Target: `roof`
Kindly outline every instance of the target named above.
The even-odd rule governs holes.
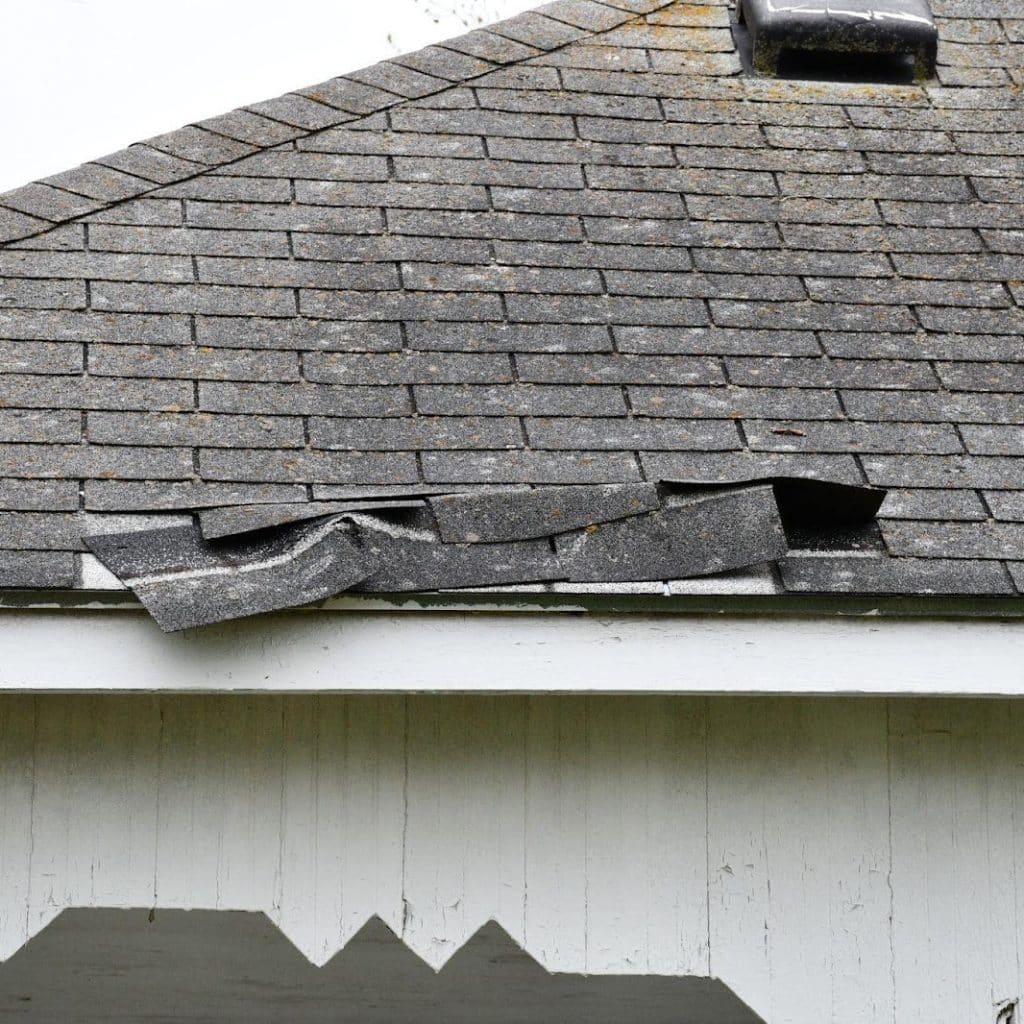
[[[13,589],[88,586],[85,536],[172,524],[201,509],[504,486],[699,481],[710,485],[791,476],[889,488],[877,524],[849,543],[792,550],[771,576],[772,592],[991,595],[1024,594],[1024,7],[1019,0],[934,0],[940,36],[938,82],[904,86],[768,80],[742,75],[727,6],[656,0],[564,0],[443,44],[167,134],[0,197],[0,475],[0,584]]]

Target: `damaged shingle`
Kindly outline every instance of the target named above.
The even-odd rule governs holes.
[[[332,596],[366,577],[369,569],[353,542],[338,531],[335,523],[328,521],[262,538],[217,544],[204,540],[196,527],[188,526],[86,538],[90,548],[109,569],[126,582],[164,631],[180,630],[279,609],[294,607]]]
[[[480,544],[442,544],[432,529],[419,517],[409,526],[390,524],[360,516],[354,518],[358,548],[376,567],[372,574],[353,589],[370,592],[403,592],[489,586],[560,579],[564,570],[547,540],[525,540],[508,543]]]
[[[608,582],[676,579],[710,574],[780,558],[787,550],[781,521],[771,486],[760,486],[683,498],[661,510],[602,525],[596,525],[558,537],[556,543],[571,582]]]
[[[422,501],[412,499],[404,500],[369,499],[365,501],[303,502],[249,506],[232,506],[201,511],[198,515],[202,536],[208,540],[244,534],[337,514],[380,510],[414,508],[422,505]]]
[[[327,598],[349,587],[364,577],[367,569],[354,544],[334,529],[329,529],[307,547],[297,544],[294,552],[270,562],[242,566],[233,571],[210,571],[164,578],[137,580],[131,588],[164,631],[186,629],[245,616],[299,606]]]
[[[802,547],[831,547],[843,536],[879,536],[871,515],[885,493],[833,485],[769,480],[746,486],[700,487],[690,483],[492,488],[439,495],[405,495],[384,487],[385,497],[224,507],[200,511],[194,523],[86,537],[86,544],[102,563],[131,588],[165,629],[184,628],[306,603],[348,590],[379,593],[447,590],[556,581],[621,584],[705,576],[775,560],[787,554],[787,531],[794,537],[816,524],[821,531]],[[784,528],[783,503],[796,519]]]
[[[449,495],[431,498],[430,505],[438,523],[441,539],[447,542],[500,542],[542,537],[657,509],[660,504],[656,489],[653,484],[627,484],[553,487],[531,489],[505,489],[472,494]]]

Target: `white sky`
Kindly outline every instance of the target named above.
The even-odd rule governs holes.
[[[0,0],[3,16],[0,59],[0,193],[179,126],[330,78],[400,53],[407,52],[538,5],[539,0],[255,0]]]

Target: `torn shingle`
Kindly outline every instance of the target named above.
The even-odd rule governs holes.
[[[771,486],[765,485],[684,498],[660,510],[558,536],[556,546],[572,582],[606,582],[674,579],[711,574],[780,558],[787,550],[783,529]]]
[[[409,526],[390,524],[364,516],[353,517],[359,549],[376,567],[373,573],[353,589],[368,592],[398,592],[448,589],[541,581],[563,578],[563,569],[548,540],[525,540],[511,543],[489,544],[442,544],[420,516]]]
[[[327,528],[307,546],[297,543],[294,552],[279,555],[276,560],[237,567],[235,571],[210,571],[136,581],[131,588],[163,630],[175,631],[266,612],[296,607],[327,598],[349,587],[365,577],[369,569],[355,544],[335,529]]]
[[[244,534],[337,514],[422,507],[422,501],[411,499],[405,500],[369,499],[365,501],[301,502],[247,506],[231,506],[200,511],[198,517],[203,538],[210,540]]]
[[[502,542],[542,537],[657,509],[661,505],[653,484],[595,485],[586,486],[544,487],[536,489],[504,489],[474,494],[457,494],[430,498],[430,505],[438,524],[442,541],[453,543]]]

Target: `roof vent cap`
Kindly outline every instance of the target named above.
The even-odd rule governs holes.
[[[785,53],[826,55],[844,58],[910,57],[913,61],[915,79],[923,80],[934,77],[938,39],[936,27],[927,0],[839,0],[833,3],[828,0],[737,0],[737,19],[748,28],[752,42],[752,61],[755,74],[774,76],[778,74],[780,57]]]

